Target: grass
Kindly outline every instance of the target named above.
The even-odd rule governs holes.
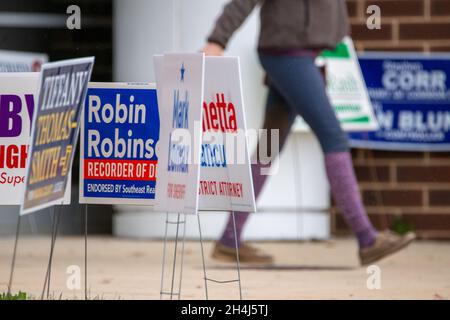
[[[27,300],[27,293],[20,291],[19,292],[14,294],[8,293],[1,293],[0,296],[0,301],[3,300]]]
[[[19,292],[14,294],[8,293],[0,293],[0,301],[13,300],[40,300],[40,297],[35,297],[26,293],[26,292],[19,291]],[[45,300],[70,300],[70,298],[64,298],[62,293],[60,293],[59,296],[54,294],[49,295]],[[90,296],[89,295],[87,300],[105,300],[104,296],[102,295],[96,295],[92,297]],[[71,299],[76,300],[84,300],[84,296],[83,298],[79,297],[74,297]],[[115,298],[114,299],[122,300],[123,299],[119,296]]]
[[[415,231],[415,229],[414,225],[411,224],[404,220],[401,216],[396,216],[391,226],[391,229],[395,232],[401,235],[403,235],[411,231]]]

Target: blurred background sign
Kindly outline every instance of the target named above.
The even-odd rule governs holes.
[[[380,126],[379,130],[372,132],[356,132],[350,134],[351,142],[353,147],[391,150],[416,151],[450,151],[450,54],[435,54],[431,55],[419,54],[391,53],[373,53],[360,55],[360,62],[371,100]]]
[[[5,50],[0,50],[0,72],[36,72],[40,71],[42,63],[48,62],[48,57],[46,54],[30,52],[13,51]]]
[[[354,47],[353,42],[350,37],[345,37],[335,50],[325,50],[316,60],[317,66],[324,66],[326,71],[327,92],[332,104],[344,130],[349,131],[372,130],[378,129],[378,126],[363,78]],[[306,124],[301,117],[298,117],[293,129],[300,131],[304,131],[309,130]]]

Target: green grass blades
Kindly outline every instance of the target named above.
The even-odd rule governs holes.
[[[19,291],[19,292],[15,294],[5,293],[0,293],[0,300],[27,300],[27,295],[25,292]]]

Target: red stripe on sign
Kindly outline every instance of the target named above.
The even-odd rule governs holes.
[[[156,180],[156,169],[157,161],[141,160],[117,160],[95,159],[84,159],[84,179],[105,180],[122,180],[145,181],[152,181]]]

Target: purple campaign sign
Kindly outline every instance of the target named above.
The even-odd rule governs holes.
[[[17,137],[21,134],[22,130],[22,119],[20,114],[23,108],[21,98],[17,95],[0,95],[0,137],[4,137],[8,138],[13,137]],[[34,103],[33,94],[26,94],[25,97],[26,103],[26,107],[31,121],[33,115]]]

